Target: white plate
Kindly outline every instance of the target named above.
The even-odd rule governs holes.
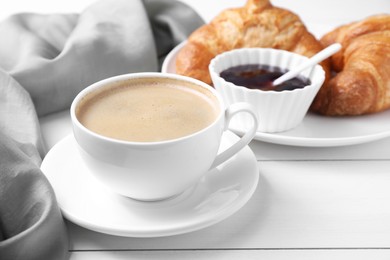
[[[359,144],[381,139],[386,137],[390,137],[390,110],[370,115],[351,117],[327,117],[311,113],[307,114],[299,126],[289,131],[278,133],[269,133],[257,132],[254,139],[256,140],[285,145],[320,147],[341,146]],[[176,57],[178,52],[183,46],[185,41],[177,46],[169,53],[164,61],[161,72],[176,73],[175,66]],[[242,135],[243,127],[233,120],[230,130],[235,132]]]
[[[53,187],[60,207],[64,216],[71,221],[83,227],[96,231],[113,235],[135,237],[154,237],[180,234],[197,230],[211,225],[223,220],[237,211],[249,200],[257,187],[259,172],[256,158],[250,148],[246,147],[236,155],[216,169],[207,173],[205,177],[193,187],[172,199],[156,202],[141,202],[114,193],[102,186],[91,174],[79,156],[74,138],[72,134],[54,146],[45,157],[41,167],[42,171],[46,175]],[[226,132],[223,137],[221,147],[223,149],[236,141],[238,137],[231,132]]]

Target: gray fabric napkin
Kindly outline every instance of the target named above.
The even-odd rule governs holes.
[[[76,94],[85,87],[96,81],[119,74],[144,71],[158,71],[163,58],[173,47],[183,40],[195,29],[204,22],[191,8],[180,2],[169,0],[100,0],[93,4],[80,14],[54,14],[46,15],[26,13],[13,15],[0,23],[0,219],[0,260],[29,259],[68,259],[68,238],[60,210],[56,202],[54,192],[39,167],[46,152],[40,132],[38,117],[68,108]]]

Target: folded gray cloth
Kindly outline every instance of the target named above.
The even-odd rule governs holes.
[[[116,0],[105,0],[94,3],[81,14],[59,15],[16,14],[0,24],[0,33],[3,37],[0,43],[0,66],[14,78],[30,93],[39,116],[66,108],[77,93],[84,87],[96,81],[111,76],[125,73],[158,70],[158,56],[164,55],[175,45],[186,38],[188,34],[202,23],[201,19],[187,6],[178,2],[169,0],[146,0],[144,5],[142,1]]]
[[[64,223],[51,186],[39,168],[45,152],[37,117],[68,108],[76,94],[85,87],[96,81],[119,74],[144,71],[158,71],[163,57],[176,45],[187,37],[192,31],[203,23],[202,19],[188,6],[180,2],[169,0],[102,0],[93,4],[80,14],[57,14],[45,15],[25,13],[14,15],[0,23],[0,135],[0,260],[29,259],[68,259],[68,240]]]

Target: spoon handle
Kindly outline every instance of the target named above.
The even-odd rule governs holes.
[[[304,62],[292,70],[289,71],[273,81],[273,85],[275,86],[295,77],[302,71],[317,64],[322,61],[329,57],[340,50],[342,46],[338,43],[336,43],[331,45],[319,52],[313,56],[308,60]]]

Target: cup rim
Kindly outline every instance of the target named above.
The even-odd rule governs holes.
[[[211,128],[221,120],[225,110],[223,100],[219,93],[213,88],[207,84],[199,80],[185,76],[175,74],[159,72],[137,72],[133,73],[123,74],[103,79],[88,86],[79,92],[73,100],[70,109],[70,115],[73,125],[85,133],[103,141],[111,142],[117,144],[137,146],[151,146],[156,145],[171,144],[191,138],[204,132]],[[132,79],[141,79],[143,78],[166,78],[181,81],[185,81],[196,85],[208,90],[210,92],[215,96],[218,102],[219,110],[219,114],[212,123],[196,132],[177,138],[159,141],[146,142],[128,141],[105,136],[88,129],[78,119],[76,115],[76,108],[81,99],[93,91],[105,86],[110,83]]]
[[[216,77],[225,84],[230,85],[228,86],[237,89],[242,89],[251,93],[261,93],[269,95],[278,95],[296,92],[302,92],[308,89],[316,87],[319,81],[319,85],[322,85],[325,79],[325,72],[321,65],[316,64],[312,70],[316,73],[320,73],[318,74],[319,80],[315,82],[310,78],[311,85],[307,85],[302,88],[298,88],[291,90],[285,90],[281,91],[269,90],[265,91],[260,89],[252,89],[240,86],[237,85],[231,82],[227,81],[218,74],[221,73],[216,71],[216,63],[225,58],[233,55],[237,55],[237,53],[248,52],[262,52],[281,53],[284,55],[299,57],[301,59],[309,59],[309,58],[300,54],[292,52],[286,50],[271,48],[263,48],[255,47],[253,48],[240,48],[227,51],[219,54],[213,58],[210,62],[209,67],[209,72],[214,76],[211,78]]]

